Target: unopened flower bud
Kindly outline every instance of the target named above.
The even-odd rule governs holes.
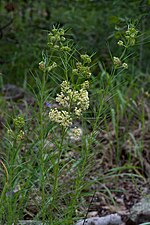
[[[63,28],[59,30],[59,34],[63,36],[65,32]]]
[[[62,46],[61,49],[63,51],[70,51],[72,49],[70,47],[66,46]]]
[[[91,60],[90,55],[89,57],[86,53],[85,55],[81,55],[81,59],[82,59],[84,63],[91,63]]]
[[[61,41],[65,41],[66,39],[63,35],[61,38]]]
[[[78,75],[78,69],[73,69],[72,71],[73,75]]]
[[[45,70],[45,65],[44,61],[41,61],[39,64],[39,69],[43,71]]]
[[[118,43],[119,46],[123,46],[123,44],[124,46],[123,41],[119,40]]]
[[[53,46],[55,49],[59,49],[59,45],[55,45]]]

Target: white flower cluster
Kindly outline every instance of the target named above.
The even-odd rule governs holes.
[[[113,57],[113,59],[114,65],[119,66],[121,65],[121,60],[117,57]]]
[[[121,67],[125,69],[128,69],[128,64],[126,63],[122,63],[120,59],[117,57],[113,57],[113,62],[116,68]]]
[[[64,41],[65,41],[64,33],[65,33],[64,29],[58,29],[54,27],[50,33],[49,31],[48,38],[49,38],[48,42],[48,46],[52,46],[56,49],[60,47],[60,43]]]
[[[49,113],[49,116],[51,120],[60,124],[65,127],[69,127],[72,123],[72,116],[74,115],[78,117],[80,117],[83,111],[87,110],[89,107],[89,100],[88,91],[85,89],[89,87],[89,83],[90,82],[86,81],[80,86],[82,87],[79,91],[75,90],[72,89],[68,81],[63,81],[61,85],[61,90],[60,94],[57,94],[56,101],[63,107],[67,109],[67,111],[55,109],[51,109]]]
[[[82,62],[77,62],[76,64],[76,68],[72,70],[72,73],[75,75],[81,76],[81,75],[87,78],[90,78],[91,75],[90,68],[87,64],[91,63],[91,57],[86,54],[84,55],[82,55],[80,56],[82,60]]]
[[[83,89],[80,89],[78,100],[77,104],[78,108],[83,110],[84,111],[89,108],[89,102],[88,91],[82,88]]]
[[[50,65],[45,65],[47,64],[43,61],[42,60],[39,64],[39,69],[43,71],[43,72],[47,72],[45,71],[49,72],[53,69],[57,67],[57,63],[55,62],[54,62]]]
[[[72,71],[74,75],[79,75],[79,76],[83,75],[85,77],[90,78],[91,74],[89,66],[84,66],[81,62],[77,62],[79,63],[76,63],[76,69],[72,69],[74,70]]]
[[[70,105],[70,100],[69,96],[64,96],[66,95],[62,92],[59,94],[57,94],[56,100],[59,104],[60,105],[64,106],[62,107],[67,107],[67,109]]]
[[[138,35],[138,30],[135,29],[134,25],[131,25],[127,27],[129,28],[125,31],[124,36],[124,40],[122,41],[123,40],[119,40],[117,44],[120,46],[124,46],[122,47],[127,48],[131,46],[134,46]],[[128,64],[124,62],[123,64],[120,59],[121,58],[115,57],[113,57],[113,61],[115,68],[119,68],[119,67],[121,68],[128,69]]]
[[[80,139],[82,135],[82,129],[80,128],[75,127],[69,130],[69,136],[71,140],[76,140],[74,141],[80,140]]]
[[[85,82],[81,84],[81,87],[84,89],[88,89],[89,87],[89,81],[88,80],[86,81]]]
[[[71,50],[71,49],[68,45],[64,45],[64,43],[66,39],[64,36],[65,34],[65,30],[62,28],[58,28],[58,29],[54,27],[50,33],[49,31],[48,37],[49,41],[48,39],[48,46],[51,47],[52,47],[57,50],[58,49],[63,51],[67,51],[67,52]]]
[[[136,37],[137,39],[138,31],[133,27],[135,26],[129,26],[127,31],[124,33],[126,34],[125,37],[128,41],[130,46],[131,46],[135,45]]]
[[[68,127],[72,125],[72,119],[70,115],[67,111],[61,110],[63,111],[58,111],[58,109],[54,108],[56,109],[51,109],[49,113],[49,116],[51,120],[52,121],[56,122],[65,127]]]
[[[60,105],[67,108],[71,108],[74,109],[74,112],[76,116],[80,116],[82,112],[83,111],[87,110],[89,107],[89,103],[88,90],[87,92],[86,88],[89,87],[89,83],[90,82],[86,81],[81,85],[82,87],[79,91],[73,90],[71,88],[68,82],[67,81],[63,81],[61,85],[61,93],[59,94],[57,94],[56,100],[59,104]]]
[[[64,107],[65,107],[69,108],[70,106],[70,96],[72,93],[71,89],[70,91],[70,86],[69,82],[65,81],[63,81],[61,85],[61,93],[59,94],[57,94],[56,100],[59,104],[60,105]],[[70,94],[70,95],[68,94],[69,92]],[[71,90],[71,94],[70,92]]]
[[[61,85],[61,89],[63,92],[67,92],[70,88],[70,83],[66,81],[63,81]]]

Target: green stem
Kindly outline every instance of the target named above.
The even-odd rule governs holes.
[[[41,176],[41,180],[42,196],[42,221],[44,224],[45,220],[45,172],[44,155],[44,123],[43,125],[44,119],[43,110],[45,95],[46,76],[46,75],[45,71],[42,78],[41,88],[40,103],[39,108],[40,112],[40,116],[39,120],[40,119],[39,123],[40,129],[40,164]]]
[[[52,223],[53,219],[52,221],[53,218],[53,206],[55,206],[55,201],[57,196],[59,183],[59,176],[60,166],[60,162],[63,150],[63,145],[64,139],[66,132],[66,131],[62,126],[62,134],[61,141],[59,147],[59,152],[57,156],[57,163],[54,164],[54,180],[52,194],[52,200],[51,204],[52,206],[50,219]]]

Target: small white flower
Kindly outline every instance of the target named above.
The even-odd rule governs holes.
[[[123,63],[122,66],[123,68],[128,69],[128,64],[127,63]]]

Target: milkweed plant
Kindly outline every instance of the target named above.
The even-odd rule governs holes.
[[[45,103],[49,111],[47,116],[49,119],[48,123],[53,124],[49,132],[51,134],[57,154],[51,154],[51,158],[53,177],[54,177],[52,185],[51,199],[49,201],[49,208],[51,213],[49,213],[49,219],[53,224],[53,211],[57,204],[58,198],[60,191],[60,171],[62,171],[62,157],[65,153],[66,143],[65,139],[72,141],[82,141],[83,134],[84,132],[82,126],[83,116],[89,108],[90,104],[89,94],[88,90],[90,87],[90,79],[92,75],[91,70],[91,60],[92,56],[78,53],[72,41],[66,38],[65,30],[61,28],[56,29],[55,26],[48,35],[48,47],[45,55],[43,52],[43,60],[39,64],[39,68],[43,73],[42,77],[39,103],[40,115],[41,149],[43,149],[40,156],[41,160],[40,164],[42,173],[43,180],[41,184],[43,188],[42,200],[43,204],[43,210],[42,217],[46,219],[45,208],[45,195],[44,191],[46,172],[45,164],[44,139],[45,137],[43,123],[44,118],[43,107]],[[78,171],[76,175],[76,179],[74,181],[74,188],[68,202],[66,216],[67,220],[71,219],[75,211],[75,206],[77,207],[78,199],[82,190],[81,186],[83,185],[84,175],[84,169],[83,163],[80,162],[78,166]],[[53,80],[58,87],[58,92],[55,93],[54,99],[49,100],[49,96],[45,95],[45,88],[47,83]],[[88,155],[87,153],[83,160],[86,165]]]
[[[80,203],[82,192],[88,185],[85,180],[90,165],[89,157],[92,150],[92,143],[95,139],[93,138],[96,132],[97,126],[100,122],[100,118],[102,107],[105,104],[103,99],[97,98],[101,103],[100,108],[95,114],[93,130],[86,130],[87,115],[92,111],[90,96],[95,75],[92,74],[92,57],[87,54],[80,54],[72,40],[68,38],[68,33],[62,28],[53,27],[52,31],[48,33],[47,49],[42,54],[42,58],[38,66],[40,71],[38,76],[34,76],[35,82],[37,86],[37,93],[34,91],[36,98],[38,111],[35,112],[36,128],[34,137],[36,138],[30,149],[34,156],[35,150],[39,157],[35,157],[36,167],[35,177],[37,177],[36,182],[40,190],[39,198],[40,204],[36,218],[42,220],[43,224],[48,220],[48,224],[70,224],[78,218],[78,207]],[[12,158],[11,162],[11,168],[7,170],[5,163],[1,161],[1,165],[3,166],[6,176],[7,187],[4,187],[1,199],[3,201],[8,190],[9,182],[13,183],[16,178],[20,174],[19,169],[16,175],[13,164],[20,163],[21,166],[24,163],[28,165],[30,169],[28,170],[29,181],[27,185],[17,182],[21,190],[25,187],[30,188],[34,182],[32,172],[29,171],[34,171],[32,162],[22,162],[18,148],[24,137],[28,136],[24,128],[31,121],[20,115],[13,120],[14,128],[7,128],[7,134],[13,141],[9,141],[9,145],[14,151],[9,153]],[[118,42],[118,47],[123,49],[120,57],[116,56],[112,56],[113,76],[120,69],[128,69],[128,64],[126,61],[126,52],[131,47],[135,45],[138,32],[134,26],[128,26],[126,31],[122,33]],[[9,224],[21,219],[17,212],[15,219],[13,216],[14,210],[18,210],[17,206],[13,209],[14,205],[12,198],[4,208],[0,214],[4,214],[7,207]],[[72,142],[79,143],[80,155],[78,159],[70,158],[68,161],[62,160],[66,157],[69,147],[73,148]],[[63,181],[64,173],[70,174],[72,174],[72,184],[69,180],[68,191],[63,186]],[[16,206],[20,200],[23,205],[29,197],[24,197],[21,201],[21,197],[15,200]],[[49,192],[46,191],[48,182],[50,186]],[[23,192],[28,196],[30,192]],[[68,164],[72,162],[72,167]],[[64,206],[61,207],[62,201]],[[1,218],[6,217],[1,215]]]

